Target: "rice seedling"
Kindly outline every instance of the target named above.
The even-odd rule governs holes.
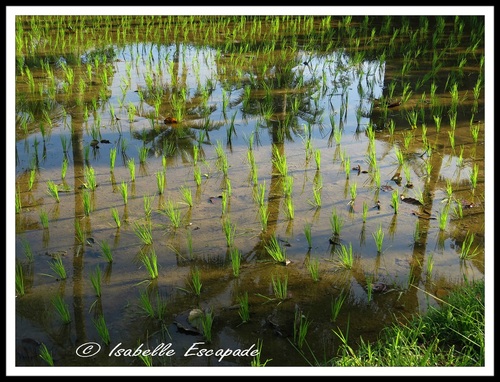
[[[249,322],[250,318],[249,308],[248,297],[248,292],[246,292],[239,296],[238,295],[238,300],[239,308],[238,312],[241,319],[242,319],[242,323],[246,323]]]
[[[110,335],[103,315],[99,315],[96,319],[93,319],[93,324],[97,331],[99,336],[105,345],[109,345],[111,341]]]
[[[351,199],[349,203],[350,206],[353,207],[355,201],[357,196],[357,183],[352,183],[354,184],[350,185],[350,190],[349,188]]]
[[[420,227],[420,223],[418,219],[417,219],[415,224],[415,228],[413,234],[413,239],[415,243],[418,243],[421,237]]]
[[[151,280],[158,278],[158,261],[156,253],[154,248],[151,248],[149,254],[147,254],[141,251],[141,257],[140,259],[142,263],[146,269],[149,275]]]
[[[294,180],[293,176],[286,176],[283,180],[283,194],[285,198],[291,198],[292,196],[293,190],[293,186]]]
[[[201,170],[199,166],[195,166],[193,172],[194,179],[197,186],[199,187],[201,184],[201,179],[202,181],[201,174]]]
[[[40,358],[46,362],[49,366],[54,366],[54,361],[51,353],[48,349],[46,345],[43,342],[40,346],[39,354]]]
[[[64,324],[68,324],[72,321],[71,316],[68,305],[60,294],[57,294],[51,301],[57,312],[62,320]]]
[[[406,118],[412,129],[416,129],[417,128],[418,120],[418,115],[417,111],[413,110],[406,112]]]
[[[56,275],[59,280],[64,280],[68,277],[67,276],[66,270],[63,262],[61,256],[57,255],[51,260],[49,264],[51,269]]]
[[[313,185],[313,199],[308,201],[310,205],[314,207],[315,208],[320,208],[322,204],[321,189],[322,191],[322,182],[320,179],[319,183],[321,184],[317,184]]]
[[[395,146],[394,149],[395,154],[398,162],[401,167],[405,162],[405,158],[402,150]]]
[[[297,346],[299,350],[303,347],[308,330],[309,326],[311,322],[308,317],[304,315],[300,309],[295,309],[294,330],[293,328],[294,336],[294,342]]]
[[[112,207],[111,209],[111,213],[114,221],[117,228],[120,228],[121,226],[121,222],[120,218],[119,213],[116,207]]]
[[[436,132],[439,132],[441,127],[442,117],[441,115],[433,115],[434,123],[435,121]]]
[[[139,306],[140,306],[142,310],[144,310],[149,317],[154,318],[155,316],[155,311],[149,294],[147,290],[144,290],[140,292],[139,297]]]
[[[183,200],[189,207],[193,207],[193,201],[191,188],[187,186],[182,186],[180,189],[181,195]]]
[[[85,244],[86,240],[86,234],[82,228],[79,222],[79,220],[75,220],[75,225],[74,223],[75,229],[75,235],[80,244]]]
[[[449,130],[451,131],[448,131],[450,146],[452,149],[453,151],[455,148],[455,131],[453,130]]]
[[[201,273],[199,269],[195,267],[191,270],[190,274],[191,278],[189,282],[190,287],[192,291],[196,296],[200,296],[202,287],[201,277]]]
[[[349,243],[349,246],[343,245],[345,244],[340,244],[340,246],[336,248],[337,258],[338,256],[338,262],[340,266],[346,269],[352,269],[354,265],[354,258],[352,246],[352,243]]]
[[[137,223],[139,222],[134,222],[134,231],[137,236],[141,239],[142,243],[146,245],[150,245],[153,244],[152,226],[150,221],[148,221],[143,224]]]
[[[61,178],[63,181],[66,177],[67,170],[68,166],[68,162],[67,158],[64,158],[62,162],[61,169]]]
[[[113,255],[110,247],[108,242],[104,240],[99,244],[103,256],[110,265],[113,261]]]
[[[457,218],[462,219],[463,217],[463,210],[462,203],[458,201],[454,206],[454,213],[456,217]]]
[[[157,186],[158,194],[161,195],[164,193],[165,189],[166,181],[165,172],[163,171],[157,171],[156,174]]]
[[[29,242],[25,239],[22,239],[23,252],[25,256],[29,263],[32,263],[34,259],[33,254],[33,252]]]
[[[431,176],[432,168],[433,168],[432,164],[430,160],[426,160],[425,163],[425,168],[426,176],[429,178]]]
[[[286,253],[285,249],[278,240],[276,236],[274,234],[265,245],[265,249],[268,254],[273,258],[275,262],[280,263],[286,264],[287,259],[286,258]]]
[[[381,225],[379,225],[379,227],[376,231],[372,233],[373,238],[374,238],[378,254],[382,252],[383,241],[384,239],[384,232]]]
[[[110,149],[110,154],[109,161],[110,169],[111,173],[114,169],[116,160],[116,155],[117,151],[116,147],[114,147]]]
[[[126,182],[122,181],[121,183],[120,190],[121,195],[125,206],[126,205],[128,204],[128,185]]]
[[[58,203],[60,202],[59,191],[58,187],[54,182],[49,180],[47,183],[48,194],[53,197],[56,201]]]
[[[443,231],[446,229],[448,223],[449,207],[450,206],[446,205],[438,212],[438,216],[439,228],[442,232]]]
[[[457,157],[456,166],[459,167],[463,167],[464,164],[463,159],[464,147],[462,144],[460,147],[460,151],[458,156]]]
[[[366,286],[367,296],[367,300],[369,303],[372,299],[373,291],[373,277],[370,275],[369,274],[366,278]]]
[[[131,123],[134,122],[135,115],[136,113],[136,109],[135,105],[131,102],[129,102],[129,104],[127,108],[128,117],[128,121]]]
[[[316,149],[315,152],[315,158],[316,170],[318,170],[319,172],[321,165],[321,151],[320,149]]]
[[[475,163],[469,176],[470,181],[472,190],[473,194],[474,193],[477,186],[478,175],[479,171],[479,165],[476,163]]]
[[[153,208],[152,209],[152,204],[154,197],[154,195],[144,195],[143,198],[143,206],[145,217],[148,218],[151,216]]]
[[[343,161],[344,167],[344,171],[346,175],[346,179],[348,179],[350,178],[351,166],[350,161],[350,157],[345,157]]]
[[[201,321],[203,334],[205,340],[209,343],[212,341],[212,329],[214,316],[211,310],[207,310],[209,311],[205,311],[201,317]]]
[[[460,255],[459,256],[461,260],[470,260],[477,256],[479,252],[478,250],[479,246],[472,248],[472,245],[474,241],[475,237],[475,235],[469,231],[467,231],[466,235],[463,242],[462,242]]]
[[[331,227],[333,235],[339,237],[343,226],[344,222],[343,218],[339,215],[337,213],[335,209],[333,209],[330,218]]]
[[[148,152],[149,154],[149,149],[145,146],[141,146],[139,149],[139,160],[140,164],[144,164],[147,162]]]
[[[48,214],[46,210],[45,209],[41,209],[39,213],[39,216],[41,224],[43,229],[47,229],[49,228],[48,221]]]
[[[30,171],[30,175],[28,179],[28,191],[31,191],[33,187],[36,176],[36,169],[32,168]]]
[[[312,226],[311,223],[306,223],[304,227],[304,235],[305,235],[308,246],[308,250],[312,248],[312,239],[311,230]]]
[[[89,190],[95,191],[97,187],[97,184],[95,176],[95,171],[93,167],[87,165],[86,167],[85,165],[84,173],[86,181],[85,186],[86,184],[86,188],[91,189]]]
[[[21,262],[16,262],[15,275],[15,286],[16,294],[22,297],[25,293],[25,285],[24,270]]]
[[[236,226],[230,222],[229,218],[225,218],[222,225],[223,226],[223,230],[226,240],[227,247],[231,247],[234,243],[234,239],[236,230]]]
[[[102,279],[101,275],[102,275],[99,265],[97,265],[95,270],[90,276],[91,283],[97,297],[101,297],[101,285]]]
[[[426,281],[428,282],[431,280],[433,272],[434,262],[433,254],[431,253],[430,253],[427,258],[426,269]]]
[[[230,197],[232,194],[232,188],[231,181],[230,179],[226,177],[225,180],[225,191],[228,197]]]
[[[127,166],[129,171],[130,177],[130,179],[133,183],[135,180],[135,159],[133,158],[129,158],[127,162]]]
[[[473,139],[474,143],[477,143],[479,137],[480,129],[480,125],[478,124],[474,125],[471,125],[470,128],[471,135]]]
[[[367,223],[366,222],[368,211],[368,205],[366,201],[363,201],[362,210],[362,219],[363,223]]]
[[[22,200],[19,188],[18,186],[18,189],[15,194],[15,210],[16,214],[19,214],[22,210]]]
[[[400,199],[399,192],[397,189],[393,191],[391,195],[391,206],[392,206],[394,210],[394,214],[397,214],[399,209],[399,205]]]
[[[150,353],[146,353],[140,352],[142,353],[138,354],[138,357],[143,363],[146,367],[152,367],[153,365],[153,357]]]
[[[241,264],[241,252],[235,247],[231,247],[230,250],[230,254],[231,264],[233,272],[234,277],[239,277]]]
[[[273,275],[272,278],[272,287],[275,297],[281,302],[287,299],[288,295],[288,274],[286,274],[281,277]]]
[[[265,231],[267,228],[269,216],[270,214],[268,210],[268,206],[267,205],[263,205],[259,207],[258,215],[259,213],[259,220],[261,224],[262,231]]]
[[[342,307],[346,299],[347,295],[344,291],[343,289],[338,296],[334,299],[332,299],[331,306],[331,316],[330,318],[332,322],[336,322],[337,319],[340,313]]]
[[[281,154],[280,150],[277,145],[273,144],[272,147],[272,163],[280,175],[284,177],[287,176],[288,172],[287,158],[285,154]]]
[[[256,188],[254,188],[253,198],[256,203],[260,207],[264,206],[265,202],[265,198],[266,184],[264,180],[262,184],[258,184]]]
[[[314,282],[318,282],[320,278],[319,275],[319,260],[315,258],[316,259],[310,260],[308,261],[306,265],[308,270],[309,271]]]
[[[266,361],[265,362],[261,362],[262,347],[263,343],[261,339],[260,338],[257,340],[256,353],[254,357],[251,361],[250,363],[251,367],[264,367],[266,366],[268,362],[272,361],[272,359],[266,359]]]
[[[172,200],[170,199],[169,198],[163,206],[162,212],[166,215],[170,221],[173,228],[179,228],[181,223],[181,212],[178,206],[174,204]]]
[[[85,216],[90,216],[91,211],[92,213],[92,209],[91,196],[90,191],[86,190],[83,190],[82,193],[82,198],[83,208]]]

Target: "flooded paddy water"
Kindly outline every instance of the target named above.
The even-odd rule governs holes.
[[[15,159],[16,366],[46,366],[39,352],[46,346],[57,366],[233,366],[325,366],[337,354],[343,334],[354,349],[359,340],[374,341],[384,327],[424,314],[463,281],[485,278],[485,188],[484,17],[465,16],[252,16],[17,16],[16,21],[16,124]],[[127,356],[119,350],[140,348],[162,350],[161,356]],[[200,354],[192,346],[203,348],[240,350],[223,357]]]

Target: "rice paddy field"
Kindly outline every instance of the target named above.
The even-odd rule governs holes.
[[[6,184],[15,191],[15,263],[6,270],[15,274],[15,366],[170,366],[174,367],[323,366],[336,355],[343,338],[354,348],[361,340],[374,341],[384,327],[425,313],[466,280],[484,280],[486,269],[485,204],[485,155],[486,133],[485,114],[485,16],[214,15],[18,15],[15,21],[15,111],[15,148],[6,161],[15,163],[15,180]]]

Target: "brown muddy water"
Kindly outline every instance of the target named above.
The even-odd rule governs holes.
[[[153,366],[251,366],[257,350],[266,366],[327,366],[341,346],[338,334],[343,333],[355,349],[360,340],[374,341],[384,327],[425,313],[463,281],[485,278],[485,179],[484,26],[482,18],[463,17],[330,17],[221,19],[184,21],[173,17],[87,17],[21,16],[16,19],[16,123],[15,152],[7,160],[15,163],[15,194],[20,204],[15,215],[15,266],[23,271],[24,293],[15,288],[15,366],[46,366],[39,354],[44,344],[53,356],[55,366],[146,366],[146,361],[123,350],[158,349],[151,358]],[[286,257],[286,262],[275,261],[266,249],[275,237]],[[68,309],[69,323],[65,323],[53,303],[58,295]],[[150,275],[143,259],[157,256],[157,278]],[[343,265],[338,254],[352,247],[353,261],[349,268]],[[472,236],[472,257],[462,259],[464,241]],[[137,227],[150,227],[151,243],[142,242]],[[103,318],[110,337],[108,344],[95,324]],[[247,294],[249,319],[242,319],[240,300]],[[308,322],[304,343],[299,341],[299,322]],[[60,258],[67,277],[58,276],[53,264]],[[193,347],[221,350],[217,355],[199,354]],[[175,225],[167,214],[169,202],[180,221]],[[49,182],[57,184],[59,201],[49,193]],[[214,318],[208,330],[201,327],[202,316]],[[200,276],[201,289],[196,294],[192,274]],[[375,234],[383,232],[382,249],[376,247]],[[92,284],[100,271],[100,297]],[[286,174],[280,172],[278,157],[286,159]],[[96,188],[92,189],[88,169],[94,169]],[[240,252],[241,265],[237,268],[231,255]],[[280,298],[272,287],[277,283],[285,291]],[[159,174],[165,175],[163,193],[158,186]],[[102,246],[110,248],[112,262],[106,259]],[[191,207],[183,195],[182,188],[192,195]],[[341,223],[339,235],[333,232],[336,217]],[[109,164],[112,151],[117,150],[114,168]],[[335,306],[344,297],[337,317],[333,313]],[[121,224],[118,228],[112,211],[116,211]],[[62,165],[67,160],[67,172],[63,178]],[[26,67],[33,77],[31,89]],[[305,235],[310,226],[310,245]],[[147,301],[154,312],[148,315]]]

